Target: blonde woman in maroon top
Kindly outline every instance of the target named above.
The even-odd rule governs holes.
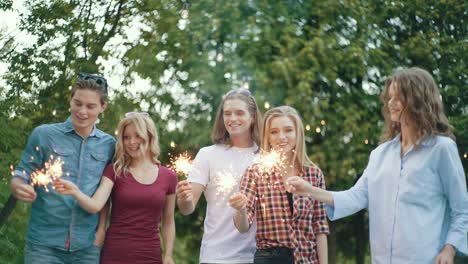
[[[143,263],[154,264],[174,264],[172,255],[175,236],[174,210],[175,206],[175,190],[177,183],[177,177],[174,172],[162,166],[158,159],[160,152],[158,137],[154,123],[147,113],[132,112],[127,114],[119,123],[115,157],[114,162],[105,169],[100,185],[92,197],[85,195],[71,181],[61,180],[55,182],[55,187],[58,192],[71,195],[77,200],[81,207],[91,213],[96,213],[104,206],[110,197],[112,206],[111,219],[101,256],[101,263],[106,264]],[[164,256],[161,252],[160,238],[161,232],[164,248]],[[161,230],[158,229],[161,220]]]
[[[262,151],[268,152],[273,149],[282,152],[285,157],[284,167],[273,171],[263,172],[259,163],[252,165],[246,172],[242,180],[239,193],[232,196],[229,202],[232,207],[237,210],[234,219],[235,225],[240,232],[247,232],[256,218],[257,224],[257,249],[254,259],[254,264],[327,263],[327,235],[329,231],[324,204],[308,197],[289,193],[285,181],[290,177],[297,175],[311,184],[320,188],[325,188],[325,182],[321,170],[310,161],[306,153],[303,124],[296,110],[288,106],[280,106],[265,112],[261,147]]]

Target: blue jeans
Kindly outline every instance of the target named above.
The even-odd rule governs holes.
[[[27,264],[99,264],[101,248],[97,246],[93,245],[90,247],[76,251],[71,252],[54,248],[26,242],[25,254],[24,263]]]

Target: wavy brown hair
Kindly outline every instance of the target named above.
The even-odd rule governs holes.
[[[224,144],[232,146],[232,142],[224,124],[224,120],[223,116],[224,110],[224,105],[226,101],[238,99],[246,103],[248,111],[252,117],[253,121],[250,130],[250,135],[252,140],[259,146],[261,140],[260,136],[262,124],[262,116],[255,99],[248,89],[235,89],[231,90],[224,95],[222,100],[218,108],[211,136],[213,144]]]
[[[292,160],[294,168],[302,170],[303,166],[310,166],[314,164],[309,158],[306,152],[306,146],[305,141],[304,128],[303,123],[297,111],[293,107],[287,106],[280,106],[271,109],[266,112],[264,117],[264,121],[262,133],[262,138],[261,149],[263,152],[267,152],[271,151],[271,146],[268,141],[269,136],[269,132],[271,125],[272,120],[277,117],[285,116],[289,118],[294,124],[296,131],[296,142],[294,152],[293,160]]]
[[[130,125],[134,125],[139,137],[144,141],[140,150],[142,155],[147,155],[148,152],[152,161],[156,164],[160,164],[158,157],[160,154],[160,149],[158,136],[154,122],[147,114],[133,112],[125,117],[119,122],[117,130],[117,141],[114,159],[114,169],[116,177],[120,177],[122,175],[127,175],[130,166],[132,162],[132,157],[125,152],[124,143],[124,133],[126,128]]]
[[[381,143],[390,140],[402,131],[399,123],[391,120],[389,111],[390,89],[392,85],[398,94],[402,103],[404,108],[403,112],[407,122],[411,124],[415,134],[414,142],[418,144],[425,138],[437,135],[442,135],[455,139],[452,129],[444,112],[442,99],[436,83],[430,73],[423,69],[415,67],[400,70],[395,73],[386,80],[385,87],[380,97],[383,104],[382,109],[382,113],[385,119],[385,127],[381,139]]]

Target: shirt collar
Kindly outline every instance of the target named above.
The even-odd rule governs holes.
[[[435,137],[431,136],[427,136],[418,144],[416,145],[426,146],[424,147],[431,145],[435,139]],[[401,133],[400,133],[394,137],[391,141],[392,144],[395,144],[399,146],[401,144],[400,140],[401,136]]]
[[[73,131],[75,131],[75,129],[71,121],[72,120],[72,116],[69,116],[65,122],[64,123],[64,131],[65,133],[69,133]],[[100,138],[102,137],[104,133],[97,129],[95,123],[91,132],[88,137],[95,137]]]
[[[400,143],[401,133],[397,134],[391,141],[391,144],[398,145],[399,147]]]

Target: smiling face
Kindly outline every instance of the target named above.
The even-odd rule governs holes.
[[[101,102],[101,98],[98,92],[86,89],[76,90],[76,91],[70,101],[70,110],[72,118],[72,123],[77,133],[84,137],[86,137],[90,134],[97,119],[100,113],[105,109],[107,105]]]
[[[274,150],[275,149],[282,151],[286,155],[292,154],[297,142],[297,131],[294,122],[286,114],[281,116],[273,117],[270,122],[270,125],[268,129],[268,142]]]
[[[223,115],[224,125],[231,138],[234,137],[250,137],[250,131],[253,120],[253,116],[249,113],[247,105],[245,102],[239,99],[233,99],[231,100],[225,100],[223,107]]]
[[[403,119],[404,110],[404,106],[400,95],[399,94],[397,86],[395,83],[392,83],[389,88],[388,111],[389,109],[390,117],[391,121],[400,123]]]
[[[125,127],[123,135],[123,142],[125,153],[129,155],[132,159],[137,159],[141,157],[143,152],[142,150],[144,142],[144,140],[140,137],[134,124],[129,124],[129,125]]]

